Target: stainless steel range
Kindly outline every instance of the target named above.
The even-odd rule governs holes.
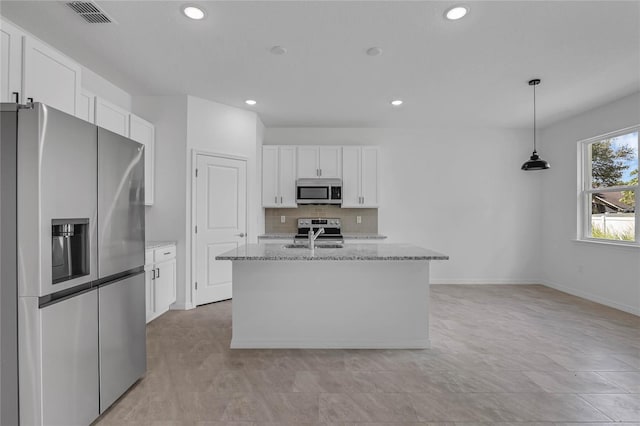
[[[294,238],[295,242],[307,242],[309,237],[309,232],[310,230],[316,233],[320,228],[324,228],[324,233],[317,236],[317,241],[343,242],[343,236],[341,233],[341,220],[338,218],[298,218],[298,228],[297,233]]]

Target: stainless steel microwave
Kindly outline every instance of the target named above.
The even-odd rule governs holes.
[[[296,182],[296,200],[297,204],[342,204],[342,183],[341,179],[319,178],[321,179],[298,179]]]

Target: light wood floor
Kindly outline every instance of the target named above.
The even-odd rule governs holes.
[[[188,425],[419,424],[533,423],[538,424],[640,422],[640,318],[540,286],[441,286],[431,286],[431,350],[230,350],[231,324],[231,301],[204,306],[190,311],[171,311],[148,325],[148,371],[145,377],[100,419],[99,426],[139,424]]]

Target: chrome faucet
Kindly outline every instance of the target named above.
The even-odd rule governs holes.
[[[309,247],[310,250],[313,251],[315,247],[315,241],[318,237],[319,235],[324,233],[326,229],[322,228],[319,228],[317,232],[314,234],[313,230],[311,228],[308,233]]]

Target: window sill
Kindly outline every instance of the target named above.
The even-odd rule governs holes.
[[[615,242],[611,241],[602,240],[586,239],[576,239],[572,241],[574,242],[583,244],[604,246],[621,248],[628,249],[633,249],[640,250],[640,246],[636,243]]]

